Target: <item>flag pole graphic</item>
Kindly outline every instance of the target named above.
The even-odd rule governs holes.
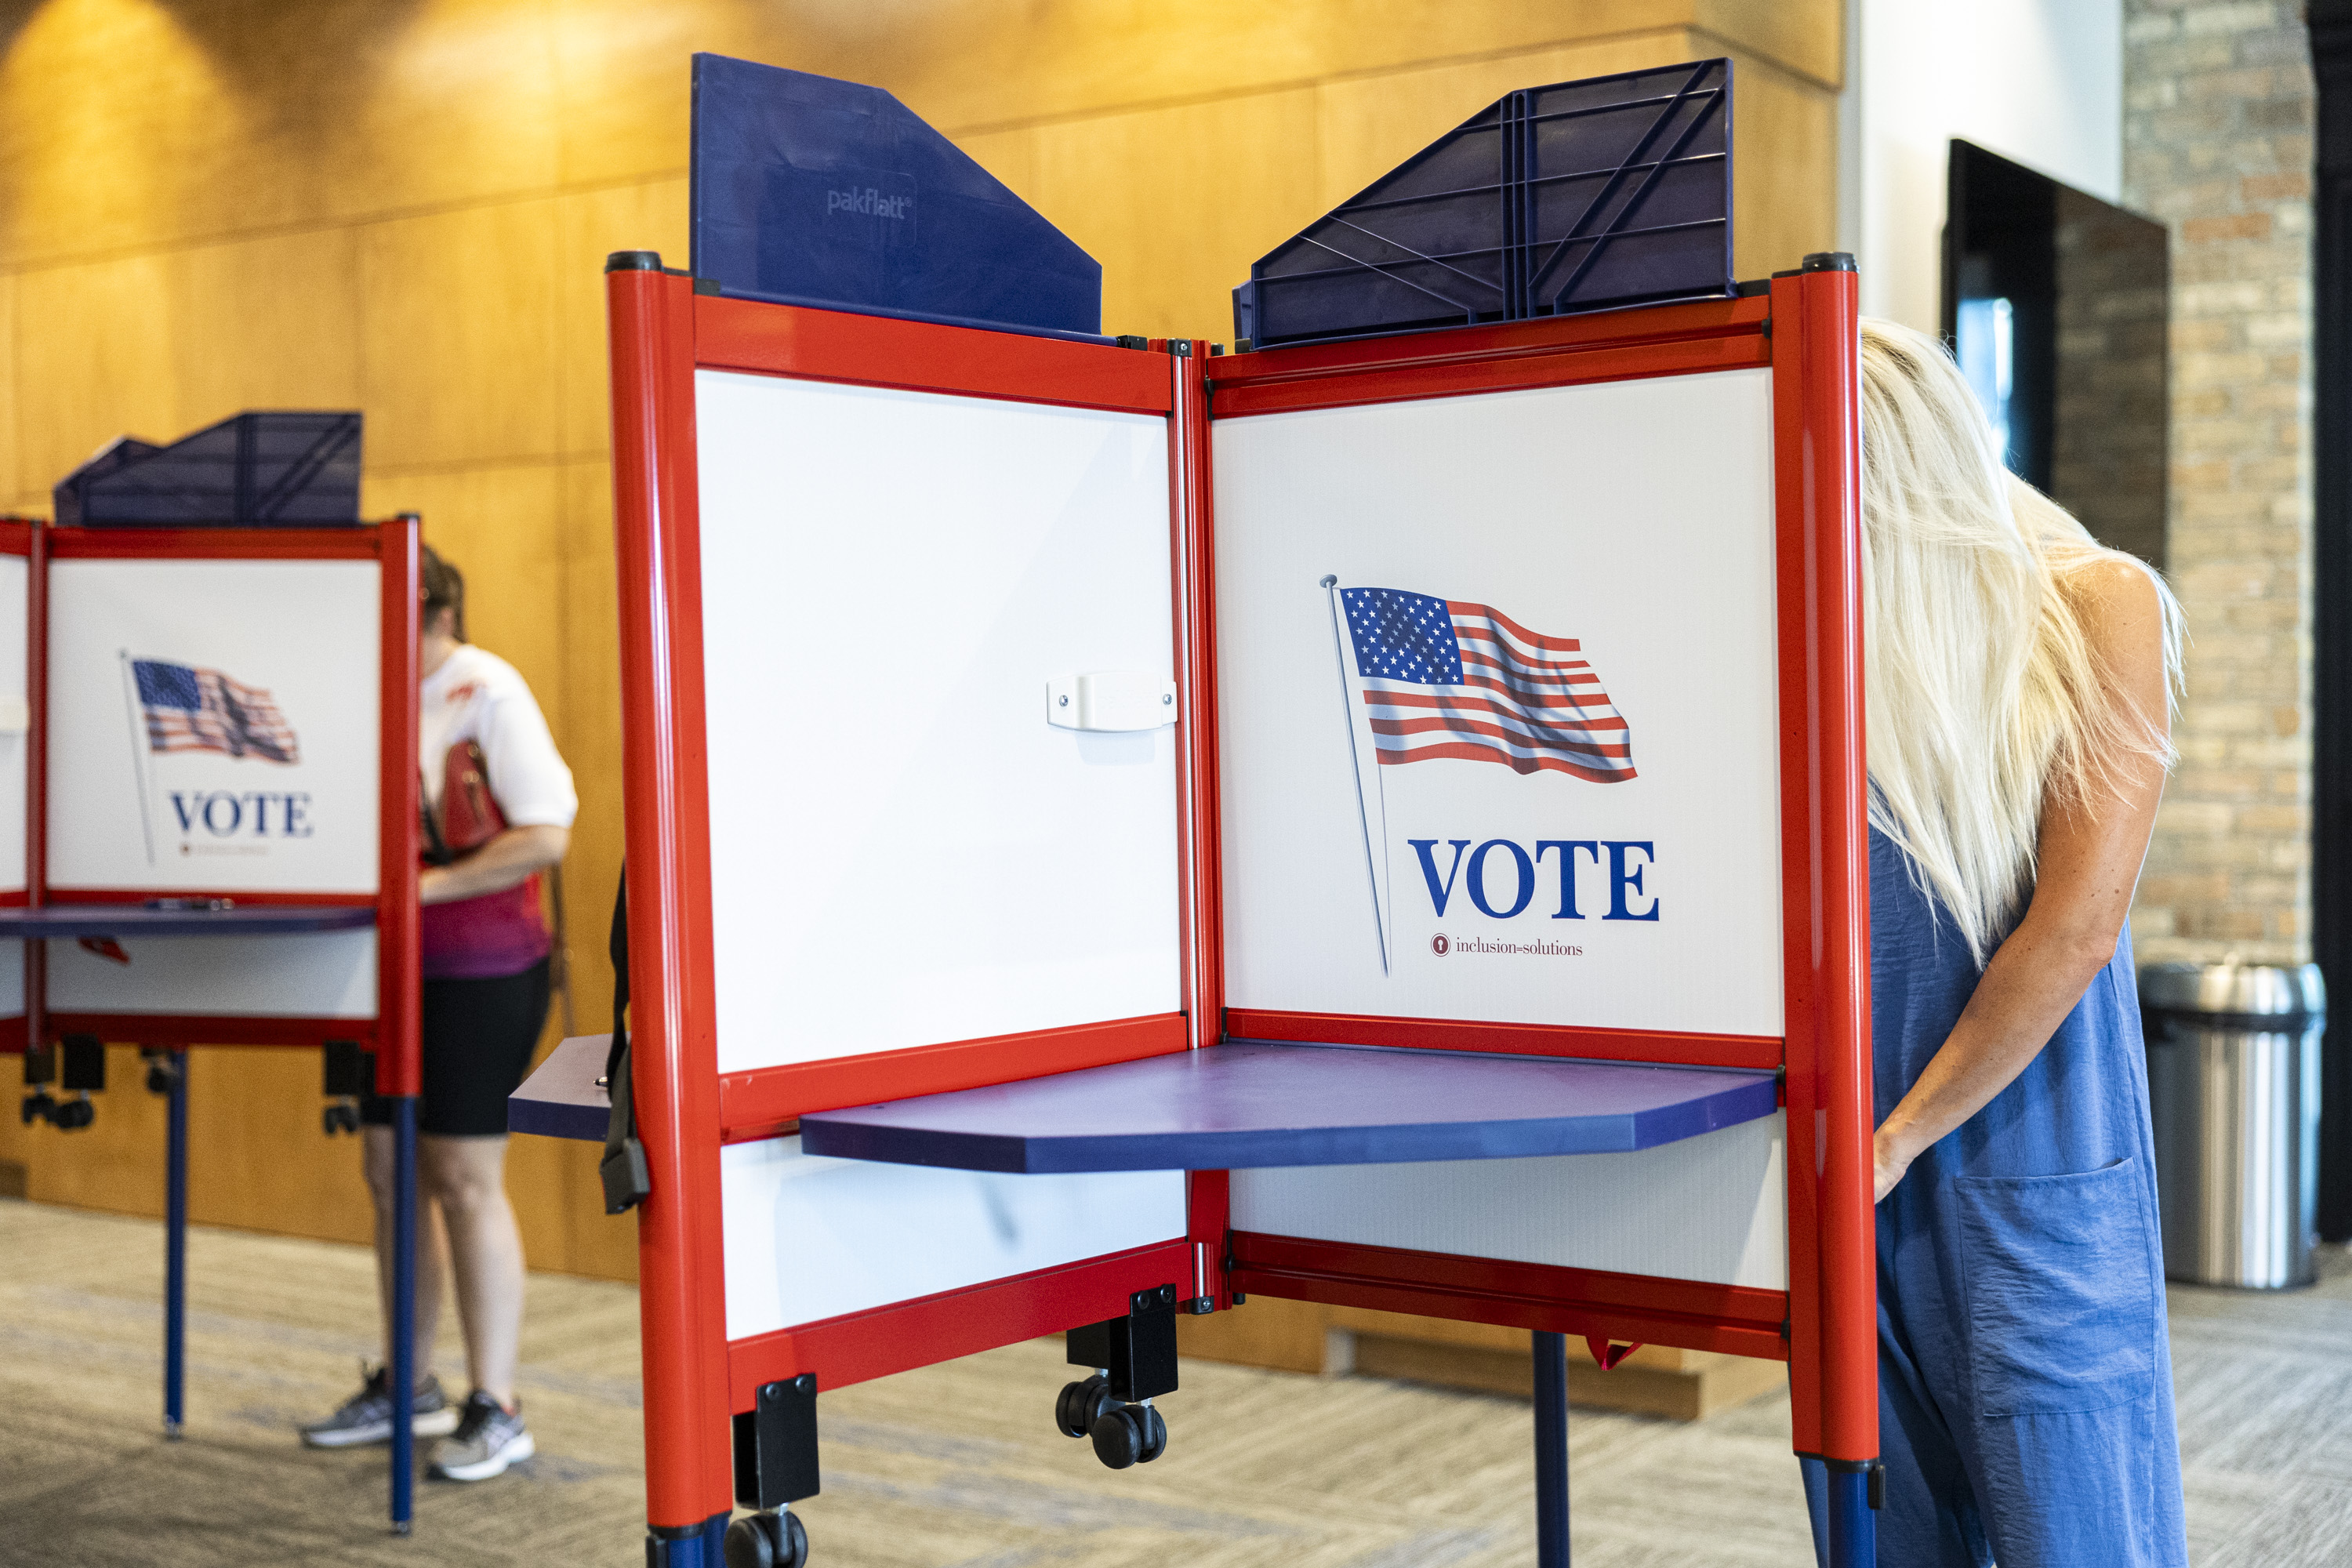
[[[1381,900],[1384,884],[1374,852],[1365,788],[1364,765],[1356,729],[1357,713],[1348,673],[1347,645],[1336,574],[1326,574],[1319,584],[1328,593],[1350,755],[1355,775],[1360,825],[1383,976],[1391,973],[1386,914]],[[1385,821],[1382,837],[1385,851]]]
[[[134,749],[134,771],[138,784],[142,809],[141,817],[147,858],[152,868],[155,863],[149,771],[152,767],[151,746],[146,742],[142,706],[138,700],[135,678],[128,650],[119,649]]]

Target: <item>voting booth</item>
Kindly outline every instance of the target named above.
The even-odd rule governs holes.
[[[1117,1468],[1214,1428],[1213,1410],[1169,1415],[1176,1319],[1274,1295],[1512,1325],[1537,1334],[1541,1560],[1566,1561],[1563,1334],[1586,1336],[1604,1366],[1642,1342],[1788,1362],[1798,1450],[1831,1461],[1835,1560],[1869,1563],[1876,1400],[1867,1049],[1868,921],[1861,684],[1855,274],[1841,255],[1744,285],[1728,274],[1727,61],[1516,93],[1253,269],[1241,319],[1282,344],[1224,356],[1205,342],[1110,339],[1051,299],[925,310],[925,257],[1013,198],[873,89],[698,59],[694,269],[625,252],[609,263],[628,857],[629,1110],[648,1174],[640,1212],[650,1560],[676,1563],[725,1560],[797,1564],[808,1543],[785,1506],[816,1489],[825,1391],[1043,1333],[1067,1332],[1074,1381],[1037,1408]],[[549,1067],[516,1100],[516,1127],[602,1135],[601,1040]],[[974,253],[1015,268],[1037,219],[1023,208]],[[911,143],[941,161],[962,210],[903,172]],[[713,241],[750,204],[791,246]],[[838,235],[823,288],[793,279],[792,255]]]
[[[356,1128],[358,1097],[374,1093],[391,1103],[397,1170],[394,1385],[411,1379],[418,1042],[417,668],[420,548],[416,518],[357,523],[358,416],[245,415],[170,447],[121,442],[59,486],[60,510],[80,525],[0,524],[0,821],[23,827],[0,834],[0,967],[14,1047],[26,1052],[26,1118],[69,1130],[90,1121],[89,1090],[104,1087],[105,1040],[142,1046],[148,1088],[167,1097],[165,1427],[177,1436],[183,1415],[187,1121],[191,1048],[212,1045],[325,1047],[328,1131]],[[397,1424],[392,1468],[392,1521],[404,1532],[410,1515],[410,1432]]]

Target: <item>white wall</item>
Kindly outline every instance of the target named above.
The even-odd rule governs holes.
[[[2108,201],[2121,200],[2122,0],[1974,0],[1964,5],[1921,0],[1849,0],[1850,68],[1843,125],[1847,152],[1841,161],[1841,222],[1861,268],[1862,310],[1932,331],[1939,326],[1941,237],[1948,140],[1958,136]]]

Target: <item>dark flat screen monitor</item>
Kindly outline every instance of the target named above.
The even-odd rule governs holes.
[[[1943,331],[2006,447],[2009,467],[2078,517],[2102,542],[2164,566],[2167,514],[2168,251],[2165,226],[1961,140],[1950,142],[1948,218],[1944,242]]]

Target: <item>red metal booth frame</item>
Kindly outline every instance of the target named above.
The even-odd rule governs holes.
[[[751,1408],[759,1384],[811,1372],[824,1390],[1123,1314],[1130,1292],[1181,1279],[1223,1309],[1238,1290],[1789,1361],[1797,1450],[1857,1467],[1878,1454],[1868,1053],[1868,900],[1861,666],[1856,290],[1852,270],[1783,274],[1760,296],[1213,358],[1201,342],[1131,350],[699,295],[680,273],[615,269],[606,279],[611,313],[635,1103],[653,1184],[639,1215],[649,1523],[669,1535],[730,1510],[730,1414]],[[1265,413],[1745,368],[1770,370],[1774,421],[1786,1034],[1780,1038],[1226,1010],[1221,988],[1213,524],[1209,461],[1211,422]],[[1180,748],[1182,1005],[1179,1013],[722,1075],[716,1069],[693,376],[704,368],[1169,416]],[[1764,1290],[1230,1232],[1225,1172],[1191,1173],[1187,1237],[730,1342],[726,1334],[719,1152],[724,1142],[783,1135],[803,1113],[1050,1074],[1218,1043],[1233,1037],[1785,1069],[1790,1289]]]

